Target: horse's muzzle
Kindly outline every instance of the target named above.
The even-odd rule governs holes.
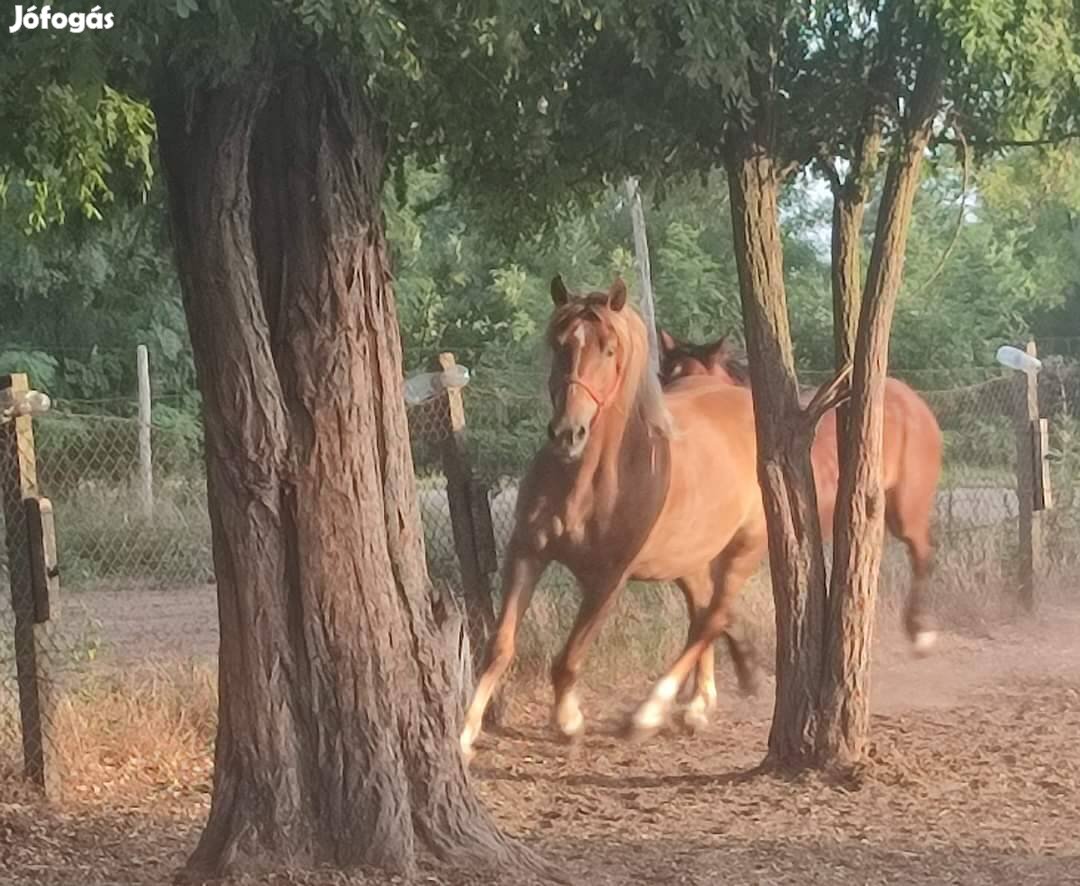
[[[552,450],[559,458],[565,461],[571,461],[579,459],[584,450],[588,434],[588,426],[582,423],[562,419],[556,422],[549,423],[547,431]]]

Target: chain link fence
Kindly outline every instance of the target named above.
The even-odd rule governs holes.
[[[61,619],[37,632],[50,661],[50,678],[61,682],[100,668],[122,668],[132,661],[199,658],[212,666],[218,638],[201,435],[195,420],[154,420],[148,454],[138,419],[103,414],[62,400],[34,422],[38,487],[53,503],[62,580]],[[519,481],[543,436],[550,408],[543,373],[532,368],[478,376],[462,391],[463,411],[456,413],[446,393],[407,410],[429,571],[434,582],[460,596],[470,579],[463,570],[461,525],[486,531],[477,509],[486,512],[495,549],[488,554],[477,543],[470,567],[497,590],[496,562],[501,562],[513,527]],[[925,397],[938,419],[945,438],[945,463],[936,505],[938,568],[935,589],[953,583],[981,583],[990,593],[1008,593],[1016,560],[1016,379],[997,370],[900,374]],[[1047,361],[1039,379],[1042,414],[1049,418],[1055,508],[1043,515],[1047,560],[1057,572],[1068,573],[1080,565],[1080,502],[1076,487],[1080,469],[1080,371],[1073,363]],[[0,552],[0,767],[22,766],[12,586],[21,594],[20,562],[10,545]],[[555,566],[544,575],[522,641],[526,648],[530,636],[547,651],[567,633],[576,601],[575,583],[564,569]],[[904,553],[895,544],[887,557],[885,584],[906,589]],[[26,538],[22,508],[4,507],[5,538]],[[469,488],[468,521],[454,496]],[[670,596],[666,589],[641,589],[633,595],[639,608],[642,593]],[[686,623],[672,621],[672,631],[682,633]]]

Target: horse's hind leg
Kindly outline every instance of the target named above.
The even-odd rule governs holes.
[[[936,641],[936,633],[926,609],[926,598],[933,557],[933,549],[930,534],[930,510],[933,500],[898,488],[888,492],[886,506],[886,520],[890,532],[905,544],[908,550],[912,573],[912,580],[904,617],[904,627],[918,654],[927,654]]]
[[[481,731],[484,713],[497,684],[512,660],[515,650],[517,629],[523,616],[529,605],[535,586],[547,564],[544,560],[512,550],[504,568],[503,578],[504,596],[498,623],[495,631],[489,640],[485,654],[485,664],[466,715],[460,741],[462,752],[467,761],[472,755],[472,745]]]
[[[714,646],[709,644],[698,659],[691,694],[684,713],[684,722],[691,730],[702,728],[707,724],[709,712],[716,706],[717,698],[715,679]],[[687,644],[692,642],[698,627],[698,622],[708,608],[712,596],[713,586],[711,571],[705,569],[702,573],[680,579],[676,582],[685,596],[689,619]],[[683,685],[690,686],[690,674]]]
[[[755,697],[759,692],[760,673],[757,660],[756,651],[747,632],[744,621],[732,611],[729,623],[724,633],[738,682],[740,694],[746,697]]]
[[[642,737],[655,731],[664,721],[678,690],[702,655],[731,625],[733,603],[738,591],[757,568],[765,551],[765,537],[763,532],[750,532],[743,538],[736,538],[714,563],[714,589],[708,608],[700,615],[683,652],[666,674],[655,685],[649,697],[634,713],[629,730],[632,735]]]
[[[708,722],[708,716],[718,703],[715,679],[714,644],[710,643],[705,647],[697,661],[692,692],[683,714],[684,725],[691,731],[704,728]],[[699,621],[708,611],[716,583],[722,579],[723,562],[721,558],[702,573],[681,579],[677,583],[685,595],[690,618],[687,645],[693,642]],[[757,693],[757,670],[755,652],[746,637],[745,632],[732,612],[729,623],[723,633],[742,694],[751,696]],[[690,675],[684,685],[690,686]]]
[[[553,662],[551,673],[555,699],[552,722],[565,738],[576,738],[584,731],[584,721],[576,690],[576,685],[579,673],[589,648],[616,600],[624,582],[620,579],[582,587],[582,600],[573,626],[562,651]]]

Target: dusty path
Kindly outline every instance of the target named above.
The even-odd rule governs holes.
[[[812,776],[792,782],[752,773],[767,742],[771,699],[722,702],[721,714],[707,732],[692,739],[673,732],[638,748],[609,735],[619,724],[615,687],[594,691],[586,697],[587,711],[603,712],[583,746],[571,750],[551,740],[545,723],[546,706],[532,701],[520,705],[506,734],[490,737],[474,765],[485,798],[504,824],[524,835],[540,833],[545,847],[591,883],[931,884],[1080,884],[1080,612],[1054,609],[1028,624],[1003,627],[991,637],[973,640],[946,634],[936,656],[914,660],[905,647],[888,639],[878,644],[874,686],[874,761],[859,777],[841,784]],[[638,697],[623,691],[619,696],[625,709]]]
[[[771,686],[755,701],[736,700],[727,668],[720,668],[721,708],[708,730],[692,738],[675,731],[636,747],[613,737],[621,716],[645,690],[647,675],[630,675],[615,685],[592,685],[583,695],[591,732],[573,749],[553,740],[547,725],[547,689],[518,683],[505,731],[484,738],[472,770],[475,786],[499,823],[561,865],[574,883],[602,886],[618,884],[971,884],[1080,885],[1080,610],[1049,607],[1034,621],[997,627],[978,639],[945,632],[933,657],[914,660],[895,629],[883,629],[874,650],[874,759],[861,773],[840,782],[811,775],[792,781],[754,773],[768,738]],[[53,810],[0,804],[0,867],[11,884],[157,884],[167,882],[195,841],[208,804],[209,763],[205,756],[192,762],[189,778],[158,784],[151,770],[146,800],[111,801],[107,790],[79,809]],[[81,602],[85,618],[99,619],[117,641],[102,647],[101,664],[124,664],[149,656],[214,654],[214,594],[203,589],[167,599],[149,595],[135,608],[128,595],[89,594]],[[296,872],[283,879],[241,881],[321,886],[401,882],[380,878]],[[526,884],[520,876],[478,878],[431,869],[423,884]]]
[[[1080,674],[1080,609],[1052,606],[1035,617],[999,627],[987,637],[974,638],[951,632],[943,633],[933,654],[923,659],[913,657],[892,621],[884,619],[874,646],[873,709],[881,714],[900,714],[904,711],[955,706],[980,688],[997,686],[1019,679],[1039,677],[1068,677]],[[134,663],[169,659],[212,659],[216,654],[218,638],[215,590],[210,586],[164,591],[88,591],[65,598],[63,639],[70,643],[96,642],[98,663],[126,667]],[[758,699],[749,703],[737,701],[731,692],[722,700],[741,716],[767,717],[771,714],[772,683],[766,682]],[[637,676],[642,692],[646,691],[649,674]]]

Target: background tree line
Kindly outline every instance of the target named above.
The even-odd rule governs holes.
[[[891,366],[902,371],[990,366],[999,343],[1035,335],[1049,352],[1072,349],[1068,332],[1080,330],[1080,151],[1064,147],[1037,152],[1004,154],[980,169],[970,185],[963,221],[950,254],[938,268],[955,232],[962,182],[958,165],[950,162],[934,170],[920,190],[891,348]],[[100,222],[74,217],[41,233],[27,233],[14,214],[0,215],[0,371],[24,370],[58,398],[95,402],[96,409],[126,413],[133,408],[135,344],[147,344],[152,354],[158,421],[167,426],[197,414],[198,399],[179,289],[168,242],[160,190],[155,187],[145,205],[118,208]],[[584,286],[619,272],[634,279],[628,213],[621,190],[612,189],[585,211],[562,214],[540,232],[512,241],[499,237],[476,211],[454,197],[446,170],[409,164],[404,189],[387,194],[386,207],[406,365],[421,370],[435,350],[453,350],[487,388],[494,382],[535,384],[537,342],[547,315],[546,285],[556,269]],[[726,193],[713,177],[679,184],[646,201],[659,322],[678,336],[699,339],[740,333],[741,318]],[[787,187],[782,215],[793,334],[800,369],[826,371],[832,360],[827,193],[802,179]]]

